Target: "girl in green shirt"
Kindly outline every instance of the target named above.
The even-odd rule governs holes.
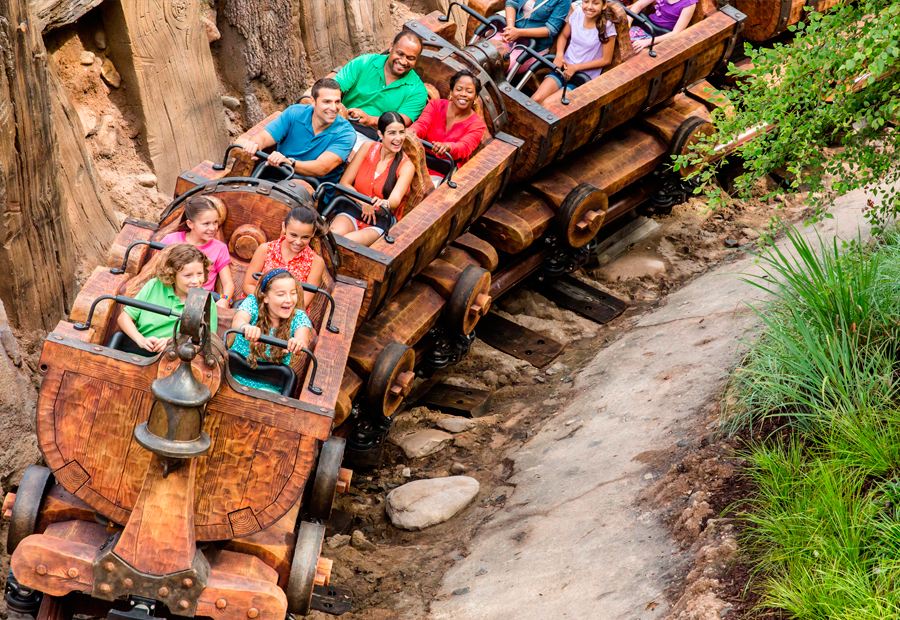
[[[182,312],[190,288],[201,288],[207,280],[211,261],[196,247],[190,243],[176,243],[165,248],[160,255],[154,278],[148,281],[135,298]],[[118,318],[118,327],[140,347],[152,353],[161,353],[172,334],[177,317],[162,315],[132,307],[126,307]],[[211,305],[211,330],[215,330],[217,325],[216,305]]]

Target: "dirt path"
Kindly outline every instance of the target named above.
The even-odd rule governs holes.
[[[760,291],[739,279],[739,274],[754,271],[753,257],[744,255],[718,266],[666,298],[661,307],[634,320],[636,325],[617,342],[601,351],[574,378],[571,390],[576,394],[521,447],[505,454],[515,473],[508,480],[509,489],[503,508],[481,522],[464,558],[460,557],[444,576],[428,617],[438,620],[464,618],[468,620],[574,618],[645,620],[665,617],[671,610],[671,590],[679,588],[692,557],[675,541],[665,523],[666,508],[644,500],[650,487],[708,431],[706,425],[715,413],[725,374],[738,360],[739,340],[755,322],[744,302],[759,299]],[[867,229],[862,216],[865,198],[860,193],[843,198],[834,210],[836,218],[806,230],[849,238]]]

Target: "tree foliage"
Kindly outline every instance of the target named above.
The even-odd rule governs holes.
[[[812,203],[820,216],[835,197],[863,187],[881,198],[881,204],[867,212],[875,227],[900,211],[900,111],[900,3],[895,0],[846,1],[826,13],[808,13],[802,23],[792,27],[794,41],[765,47],[745,47],[751,66],[743,71],[731,63],[729,70],[737,86],[724,94],[733,105],[714,114],[717,133],[697,146],[697,150],[675,162],[676,169],[708,157],[715,145],[731,142],[751,128],[765,128],[759,137],[739,147],[733,155],[742,158],[745,172],[734,181],[737,194],[746,198],[755,179],[777,171],[788,182],[771,194],[798,190],[802,183],[808,186]],[[712,182],[718,166],[704,168],[698,175],[714,206],[722,197]]]

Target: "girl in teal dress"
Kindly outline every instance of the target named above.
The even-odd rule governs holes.
[[[308,346],[312,325],[306,313],[297,306],[301,294],[298,282],[288,270],[274,269],[261,277],[254,294],[244,299],[234,315],[232,328],[241,331],[242,335],[237,335],[230,348],[245,357],[252,368],[256,368],[258,361],[289,364],[291,355]],[[261,390],[278,393],[278,389],[272,385],[239,375],[232,375],[240,384]],[[257,341],[262,333],[288,341],[287,350],[263,344]]]

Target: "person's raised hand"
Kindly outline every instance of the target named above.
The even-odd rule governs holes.
[[[374,225],[376,220],[375,211],[375,205],[363,203],[361,206],[362,210],[361,218],[363,222],[370,225]]]
[[[256,326],[248,324],[244,324],[241,329],[245,339],[250,343],[254,343],[258,340],[262,333],[260,328]]]
[[[268,156],[267,161],[268,165],[273,167],[277,167],[287,160],[287,157],[277,151],[274,151]]]
[[[370,123],[369,115],[362,110],[358,108],[351,108],[347,110],[349,120],[357,122],[364,125],[369,125]]]
[[[254,157],[259,150],[259,144],[250,140],[241,138],[241,139],[236,140],[236,144],[240,145],[243,151],[248,154]]]

